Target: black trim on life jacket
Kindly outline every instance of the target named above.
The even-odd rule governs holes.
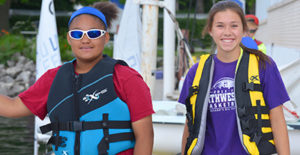
[[[199,82],[199,86],[191,86],[193,87],[189,88],[189,92],[188,96],[186,100],[187,105],[186,103],[187,114],[186,114],[188,122],[187,124],[189,132],[191,135],[188,137],[186,146],[190,146],[194,138],[198,137],[200,127],[199,129],[199,127],[201,122],[203,106],[205,98],[206,93],[198,93],[201,92],[207,92],[209,84],[210,78],[210,74],[213,56],[211,54],[205,63],[200,81]],[[190,102],[190,97],[197,94],[198,96],[195,103],[197,103],[195,109],[197,111],[199,111],[195,113],[195,120],[193,123],[192,116],[192,108]],[[189,148],[190,147],[185,147],[185,154],[186,154]],[[201,82],[201,86],[200,84]]]
[[[270,120],[262,120],[261,114],[269,114],[269,109],[268,105],[264,106],[261,106],[261,100],[256,100],[256,106],[251,106],[251,102],[250,95],[249,91],[258,91],[262,92],[261,84],[255,84],[252,82],[249,83],[248,79],[249,59],[249,52],[244,52],[236,74],[235,81],[235,88],[237,108],[239,119],[243,134],[250,136],[250,141],[255,142],[257,146],[260,153],[263,154],[271,154],[276,153],[275,146],[271,144],[268,140],[272,140],[273,136],[272,132],[270,133],[262,133],[262,127],[271,127]],[[258,80],[257,77],[252,77],[251,81]],[[255,118],[255,113],[258,118]]]
[[[79,73],[79,75],[75,74],[75,69],[73,66],[72,70],[73,68],[73,86],[74,102],[74,106],[75,120],[79,120],[80,119],[80,115],[79,106],[80,108],[79,99],[79,95],[78,91],[81,87],[82,77]],[[75,131],[75,146],[74,151],[75,155],[80,155],[80,131],[76,130],[78,131]]]

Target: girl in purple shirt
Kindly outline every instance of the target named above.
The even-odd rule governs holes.
[[[210,11],[205,30],[213,39],[217,46],[217,54],[213,56],[214,68],[207,109],[205,137],[203,149],[201,149],[201,154],[214,155],[235,154],[240,155],[249,153],[242,143],[239,136],[236,112],[236,105],[234,89],[235,77],[235,71],[241,52],[246,51],[242,49],[241,40],[248,28],[244,16],[243,12],[239,6],[233,2],[227,1],[220,1],[213,6]],[[259,75],[264,99],[268,106],[271,126],[276,150],[279,154],[289,154],[289,143],[286,125],[282,109],[282,104],[289,100],[289,97],[286,90],[275,62],[267,56],[259,51],[251,50],[250,53],[255,54],[259,59]],[[197,69],[198,63],[192,66],[187,75],[180,95],[179,102],[185,104],[189,93],[189,89],[192,85]],[[190,133],[186,122],[182,140],[182,154],[184,154],[187,141]]]

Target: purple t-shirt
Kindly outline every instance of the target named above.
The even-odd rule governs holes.
[[[234,78],[237,61],[229,63],[225,63],[218,60],[216,56],[214,56],[215,65],[208,106],[207,120],[207,124],[205,136],[205,142],[202,154],[207,155],[212,155],[210,154],[219,155],[227,154],[240,155],[247,154],[243,147],[238,134],[238,129],[237,125],[236,112],[235,113],[236,106],[234,90]],[[266,64],[266,69],[261,68],[259,73],[261,81],[264,97],[269,106],[270,109],[274,108],[284,103],[289,100],[289,97],[286,90],[275,62],[272,59],[271,62]],[[179,98],[179,102],[185,104],[185,101],[188,95],[188,89],[192,85],[198,65],[198,63],[191,67],[185,79],[181,93]]]

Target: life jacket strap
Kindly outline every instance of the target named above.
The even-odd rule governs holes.
[[[46,125],[40,127],[41,132],[44,134],[51,131],[80,131],[91,130],[107,128],[114,129],[124,129],[131,128],[131,122],[129,121],[92,121],[88,122],[80,121],[69,121],[67,122],[61,122],[63,123],[56,122],[50,123]]]
[[[51,136],[47,143],[47,144],[51,144],[55,145],[55,149],[57,152],[58,147],[65,147],[66,146],[65,141],[67,141],[67,138],[66,137],[58,136],[53,136],[55,135]]]
[[[190,122],[189,124],[193,125],[192,124],[192,118],[193,120],[192,115],[192,107],[190,102],[190,98],[194,95],[198,94],[199,92],[199,86],[191,86],[189,89],[189,93],[187,98],[186,99],[186,105],[185,103],[186,107],[186,115],[188,122]]]
[[[252,82],[250,83],[245,82],[244,84],[243,82],[243,87],[242,88],[244,92],[251,91],[260,91],[261,93],[262,89],[260,84],[256,84]]]
[[[134,140],[134,136],[133,132],[126,132],[128,133],[124,133],[112,134],[107,136],[102,139],[98,145],[98,149],[99,155],[108,155],[107,149],[108,151],[109,147],[109,143],[117,142],[119,141]]]
[[[252,106],[254,107],[239,107],[238,110],[238,116],[240,117],[244,117],[249,115],[253,115],[258,113],[257,106]],[[269,114],[269,108],[266,106],[261,106],[260,109],[260,113],[263,114]]]
[[[271,140],[273,139],[273,135],[272,132],[264,133],[262,132],[262,128],[268,127],[267,128],[271,127],[271,124],[269,119],[262,119],[261,115],[264,114],[269,114],[268,107],[269,106],[261,106],[261,104],[260,100],[256,100],[256,106],[253,107],[241,108],[238,110],[239,112],[238,114],[241,119],[240,119],[242,130],[245,131],[246,134],[250,136],[250,140],[251,142],[255,142],[258,147],[260,143],[260,142],[265,141]],[[252,115],[257,114],[257,118],[256,118]],[[243,113],[248,113],[246,114],[241,114]]]
[[[255,128],[262,127],[271,127],[270,121],[268,120],[261,120],[261,125],[258,125],[258,120],[256,119],[244,119],[240,121],[242,126],[242,130],[248,130],[253,128],[257,129]]]

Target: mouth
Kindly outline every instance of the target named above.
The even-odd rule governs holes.
[[[93,49],[93,47],[87,46],[85,47],[80,47],[80,51],[81,50],[87,51]]]
[[[230,38],[225,38],[220,40],[224,43],[233,43],[234,41],[234,39]]]

